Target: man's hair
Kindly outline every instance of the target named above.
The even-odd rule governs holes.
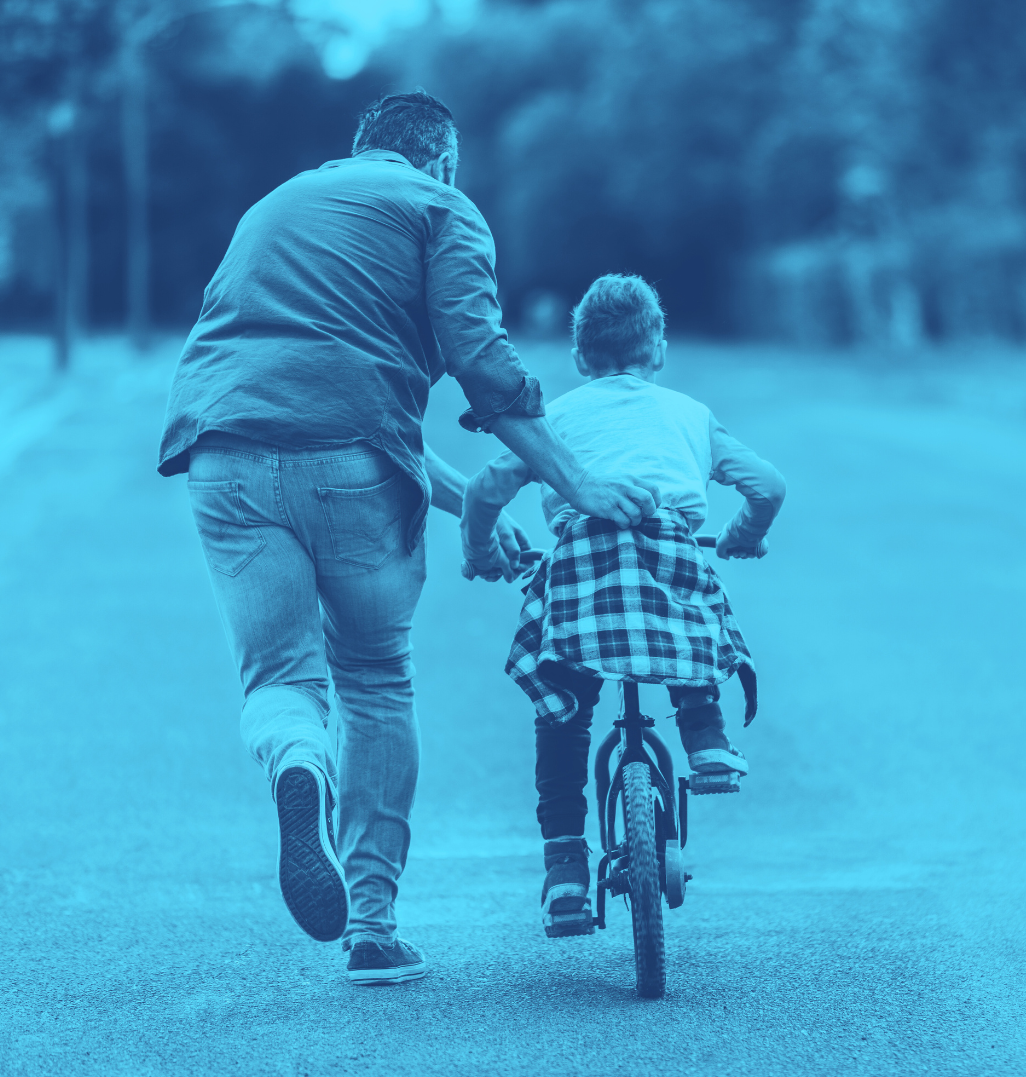
[[[596,373],[604,373],[620,368],[645,365],[651,361],[654,348],[663,336],[665,321],[659,297],[655,289],[640,277],[632,275],[610,274],[599,278],[592,283],[572,313],[573,340],[589,367]]]
[[[352,150],[354,155],[370,149],[390,150],[403,155],[414,167],[420,168],[449,149],[458,152],[459,136],[451,111],[440,101],[420,89],[411,93],[385,96],[368,106],[361,115]]]

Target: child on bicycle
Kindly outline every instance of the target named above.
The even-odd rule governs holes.
[[[634,528],[619,530],[612,522],[578,515],[551,487],[541,486],[542,508],[557,541],[531,579],[506,670],[535,704],[537,813],[543,836],[546,876],[542,896],[543,924],[549,937],[592,933],[588,848],[584,840],[591,719],[604,678],[667,684],[684,748],[694,772],[749,771],[744,755],[727,739],[717,686],[738,671],[746,694],[746,726],[754,716],[756,703],[752,661],[718,577],[702,556],[693,537],[706,519],[708,480],[736,487],[746,501],[716,539],[719,557],[760,558],[768,551],[765,536],[784,499],[784,481],[776,469],[726,432],[703,403],[654,383],[665,360],[664,317],[656,291],[638,276],[608,275],[595,280],[573,312],[573,360],[589,382],[559,398],[546,408],[549,421],[589,469],[626,471],[660,490],[661,508]],[[469,480],[461,521],[466,575],[515,578],[522,565],[499,546],[494,523],[521,488],[535,479],[528,466],[507,451]]]

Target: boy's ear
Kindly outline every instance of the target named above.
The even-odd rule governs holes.
[[[583,376],[589,376],[591,372],[585,360],[580,351],[576,346],[571,349],[571,355],[579,372]]]
[[[657,372],[661,370],[665,363],[667,348],[667,341],[663,338],[656,347],[653,356],[652,369]]]

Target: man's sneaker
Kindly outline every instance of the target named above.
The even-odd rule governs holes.
[[[425,977],[427,964],[423,955],[415,946],[399,938],[395,943],[387,947],[375,942],[364,941],[355,943],[352,948],[347,970],[349,979],[354,983],[360,985],[396,984]]]
[[[589,848],[582,837],[545,842],[544,857],[547,872],[542,893],[543,928],[549,938],[594,934],[594,924],[589,896],[590,874],[588,863]]]
[[[325,777],[316,767],[297,765],[284,769],[277,779],[275,794],[279,823],[279,847],[278,872],[281,891],[288,909],[299,926],[314,939],[325,942],[337,940],[344,933],[348,918],[348,895],[342,867],[336,857],[332,824],[332,804]]]
[[[684,728],[681,732],[683,745],[688,754],[688,761],[692,771],[699,773],[719,773],[735,771],[744,776],[749,772],[749,766],[742,752],[735,748],[721,730],[706,727],[690,730]]]

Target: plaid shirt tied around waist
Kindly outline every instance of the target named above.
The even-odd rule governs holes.
[[[737,624],[721,581],[702,555],[681,512],[663,508],[630,530],[619,530],[611,521],[577,515],[567,522],[554,549],[544,557],[524,591],[526,597],[505,670],[533,702],[540,717],[554,724],[568,721],[577,711],[577,701],[572,692],[547,682],[539,672],[543,662],[559,662],[606,679],[698,687],[722,683],[737,671],[746,694],[746,724],[755,716],[756,687],[753,661]]]

